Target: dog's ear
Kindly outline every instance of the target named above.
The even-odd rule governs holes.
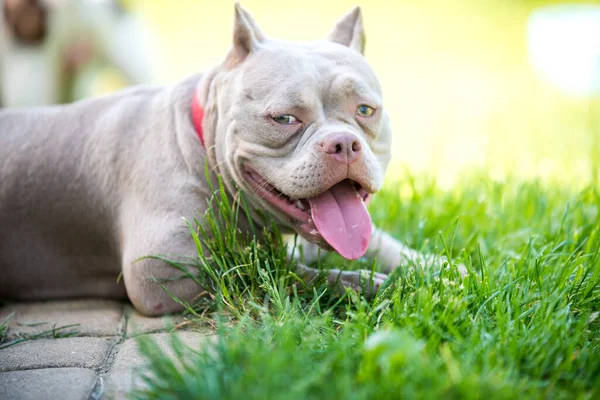
[[[329,40],[349,47],[363,54],[364,54],[366,39],[362,21],[362,15],[360,7],[357,6],[341,18],[337,23],[335,27],[328,37]]]
[[[252,17],[246,10],[242,8],[240,4],[236,2],[235,5],[235,15],[233,41],[233,47],[230,56],[230,62],[234,65],[242,61],[247,57],[249,53],[253,51],[265,38],[263,34]]]

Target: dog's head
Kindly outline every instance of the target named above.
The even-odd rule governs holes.
[[[391,134],[387,115],[383,107],[381,88],[375,75],[363,56],[365,41],[360,9],[356,8],[339,20],[328,40],[302,44],[282,42],[266,38],[246,11],[236,4],[233,47],[223,64],[214,71],[209,83],[199,92],[205,109],[206,142],[212,164],[217,167],[230,191],[240,188],[251,205],[269,211],[286,231],[296,231],[308,240],[328,249],[333,248],[350,260],[365,254],[371,232],[371,223],[365,204],[381,187],[390,155]]]

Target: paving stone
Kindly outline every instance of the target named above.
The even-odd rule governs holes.
[[[126,398],[128,394],[134,386],[141,387],[141,381],[137,375],[137,371],[145,368],[147,364],[146,359],[142,356],[137,342],[137,338],[129,338],[119,348],[113,365],[105,380],[105,398],[111,399],[115,398],[117,399]],[[176,333],[184,344],[192,349],[199,350],[204,342],[216,340],[216,336],[203,333],[188,331],[182,331]],[[164,354],[170,357],[174,356],[170,343],[173,333],[157,333],[157,334],[144,335],[151,338],[157,343]]]
[[[0,372],[17,370],[46,368],[69,367],[78,367],[99,370],[105,361],[112,344],[115,339],[88,337],[79,337],[77,338],[47,339],[40,339],[23,342],[0,350]]]
[[[46,399],[77,400],[88,399],[96,381],[96,373],[88,369],[76,368],[54,368],[50,369],[42,369],[14,371],[0,373],[0,399],[7,400],[30,400]]]
[[[15,312],[9,319],[9,330],[7,335],[8,339],[19,337],[36,335],[42,332],[74,324],[79,324],[79,326],[57,331],[59,333],[76,332],[80,335],[91,336],[114,336],[120,333],[121,326],[124,309],[124,303],[107,300],[77,300],[73,301],[61,301],[26,303],[17,303],[9,304],[0,309],[0,321],[10,314]]]
[[[148,317],[141,314],[131,306],[127,306],[126,313],[127,311],[128,319],[126,333],[126,337],[134,337],[143,334],[174,330],[180,322],[185,321],[182,317],[178,315],[159,317]]]

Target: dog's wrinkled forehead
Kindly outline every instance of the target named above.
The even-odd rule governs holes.
[[[353,50],[335,43],[322,42],[311,44],[297,44],[269,41],[247,59],[240,69],[242,75],[240,83],[247,98],[258,98],[269,101],[282,101],[301,107],[309,107],[316,97],[327,103],[342,101],[347,98],[358,97],[363,98],[379,106],[381,102],[381,89],[375,74],[362,56]]]
[[[356,7],[339,20],[330,34],[325,40],[311,43],[292,43],[269,39],[262,32],[252,17],[240,5],[236,3],[235,12],[233,46],[222,67],[231,72],[229,77],[235,79],[235,90],[243,90],[241,98],[249,100],[258,98],[262,102],[278,102],[292,104],[298,106],[315,106],[315,99],[320,99],[323,104],[335,106],[339,101],[344,99],[361,100],[372,106],[381,106],[381,90],[374,73],[363,56],[365,45],[365,37],[360,8]]]

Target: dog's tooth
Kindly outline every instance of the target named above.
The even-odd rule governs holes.
[[[305,209],[304,205],[301,200],[297,200],[295,204],[297,208],[298,208],[304,211]]]

